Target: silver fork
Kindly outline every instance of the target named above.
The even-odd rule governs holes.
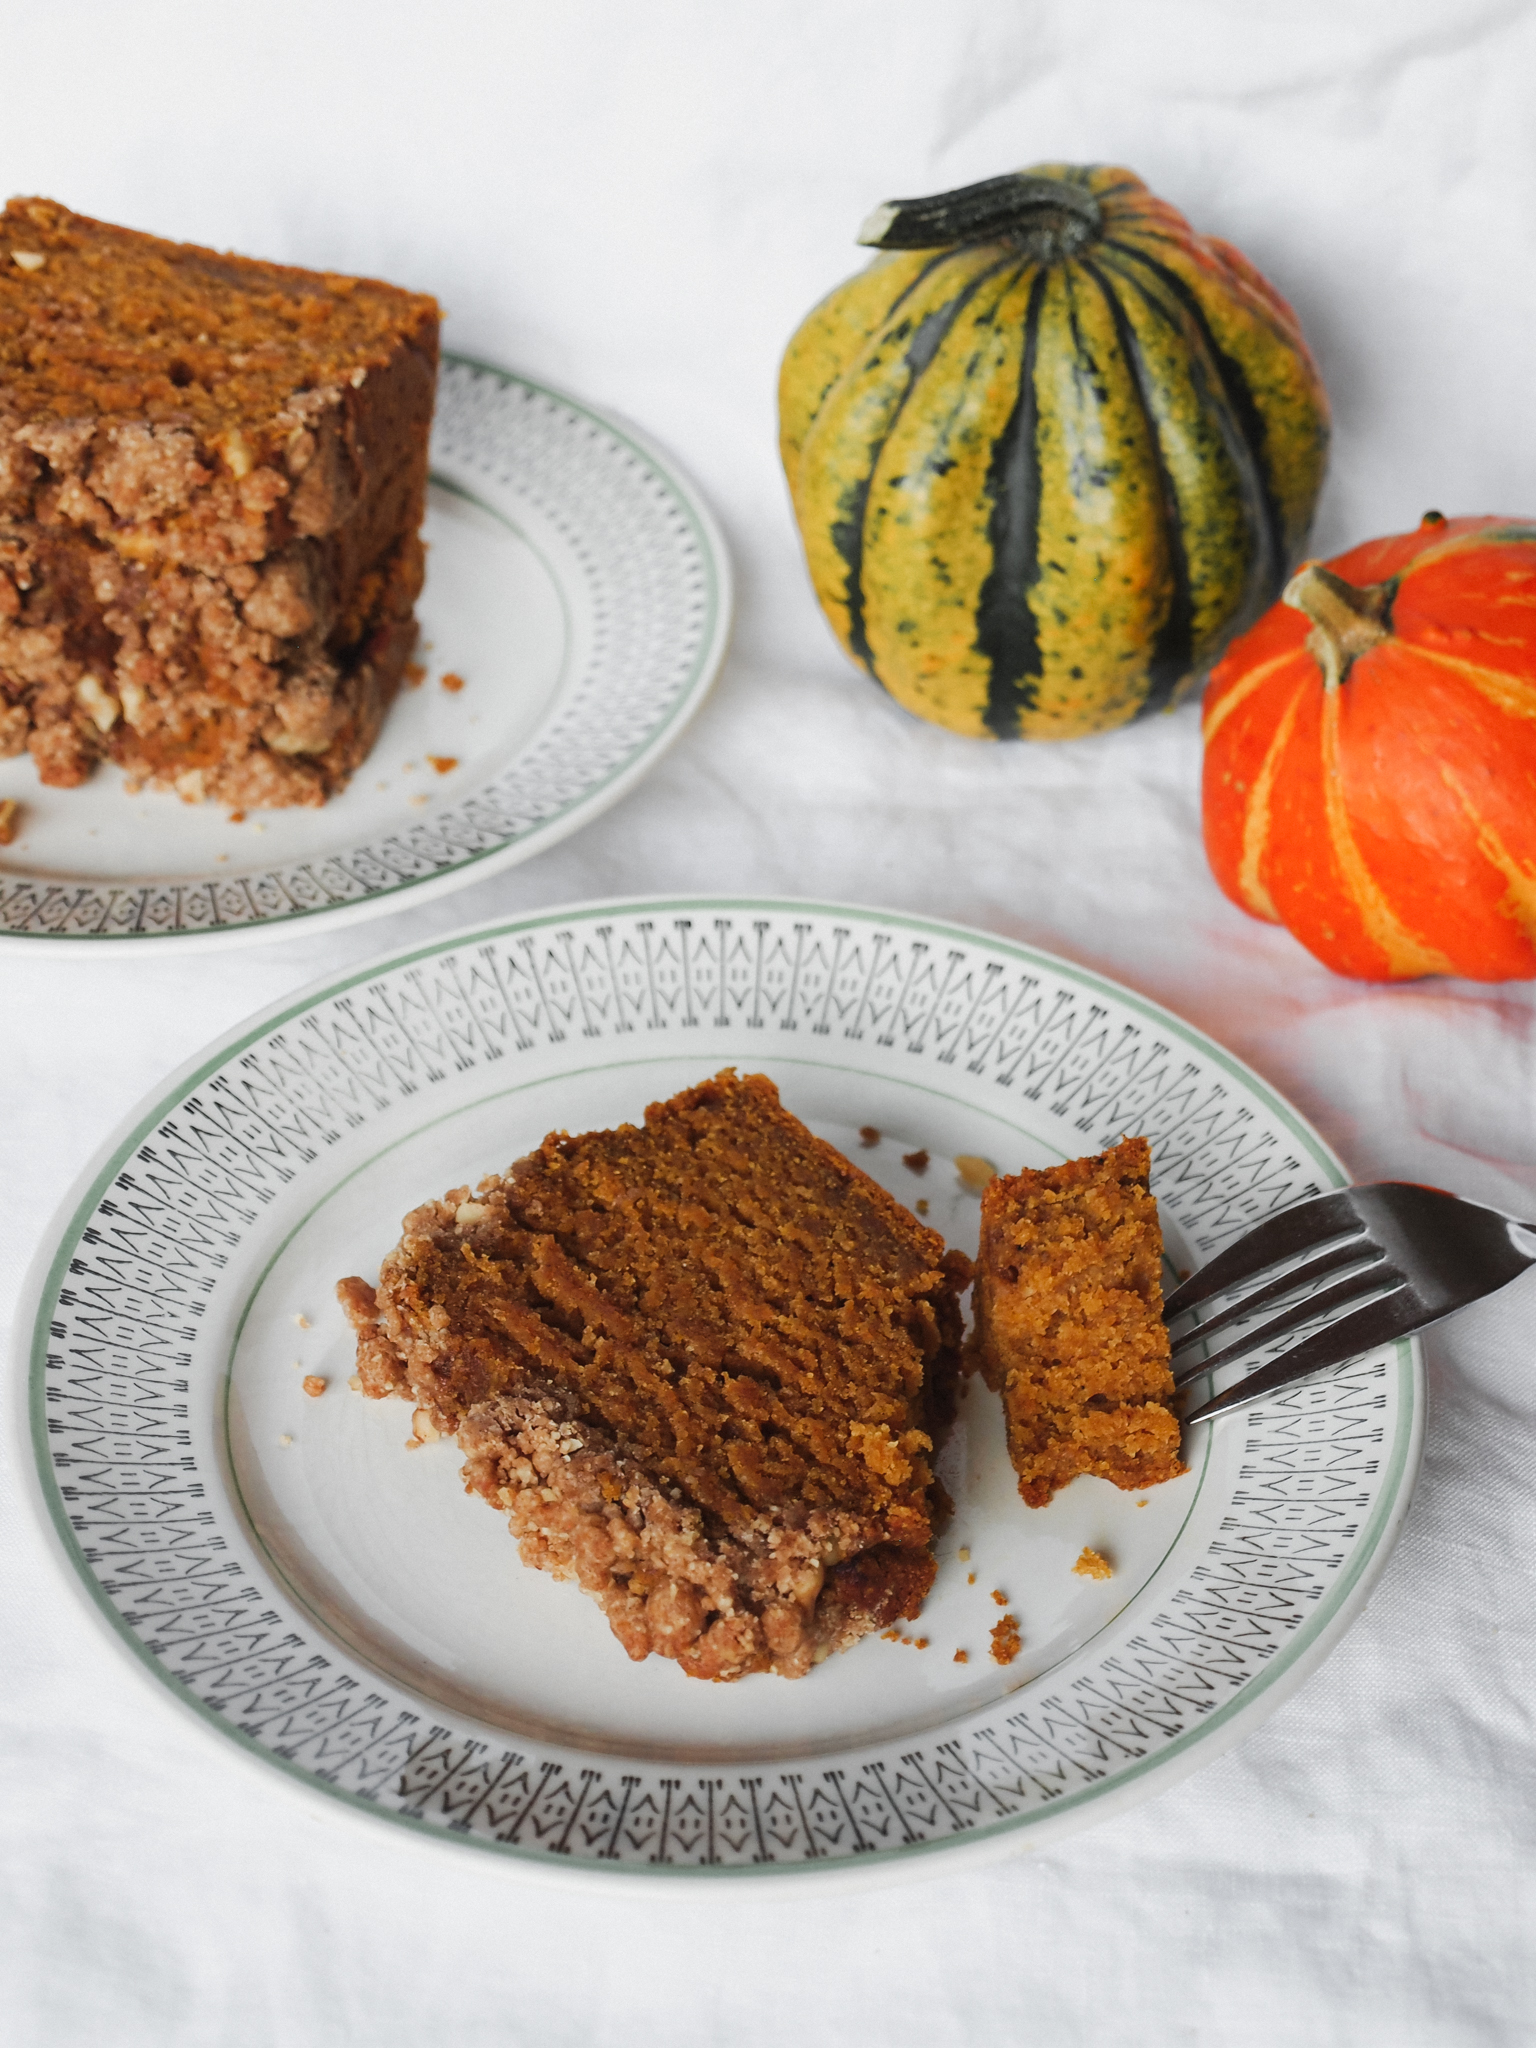
[[[1263,1222],[1184,1281],[1166,1298],[1165,1323],[1231,1293],[1237,1298],[1173,1339],[1174,1379],[1181,1389],[1327,1318],[1323,1328],[1196,1407],[1180,1396],[1185,1425],[1214,1418],[1309,1376],[1424,1328],[1507,1284],[1536,1262],[1536,1226],[1417,1183],[1389,1182],[1345,1189],[1300,1202]],[[1197,1348],[1273,1303],[1287,1303],[1279,1312],[1204,1358],[1192,1356]]]

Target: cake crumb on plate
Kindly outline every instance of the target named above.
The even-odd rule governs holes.
[[[1107,1580],[1113,1576],[1112,1566],[1101,1554],[1092,1548],[1085,1545],[1072,1569],[1076,1575],[1097,1580]]]
[[[1010,1614],[1003,1617],[991,1631],[991,1658],[999,1665],[1006,1666],[1015,1660],[1021,1652],[1022,1642],[1016,1617]]]
[[[304,1393],[313,1398],[317,1398],[324,1394],[327,1389],[328,1381],[323,1376],[311,1374],[305,1376],[301,1384]]]

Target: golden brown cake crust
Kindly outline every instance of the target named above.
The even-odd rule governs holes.
[[[994,1179],[984,1191],[971,1357],[1004,1401],[1010,1453],[1024,1501],[1038,1507],[1079,1473],[1093,1473],[1127,1489],[1149,1486],[1182,1473],[1179,1425],[1167,1403],[1174,1392],[1161,1292],[1162,1241],[1155,1202],[1149,1191],[1150,1149],[1144,1138],[1131,1138],[1102,1155]]]
[[[424,561],[419,537],[437,364],[436,302],[371,280],[325,276],[159,240],[78,216],[49,200],[12,200],[0,216],[0,756],[30,750],[45,784],[75,786],[106,756],[138,779],[242,806],[320,803],[344,783],[372,743],[410,652]]]
[[[665,1654],[693,1675],[727,1680],[761,1668],[797,1677],[830,1651],[917,1612],[933,1577],[934,1439],[952,1411],[967,1264],[880,1187],[783,1109],[769,1079],[726,1072],[646,1111],[645,1127],[550,1138],[509,1172],[412,1212],[374,1290],[355,1278],[338,1290],[359,1332],[358,1377],[364,1392],[412,1399],[421,1437],[454,1434],[467,1454],[465,1485],[505,1511],[527,1562],[575,1578],[597,1598],[630,1655]]]

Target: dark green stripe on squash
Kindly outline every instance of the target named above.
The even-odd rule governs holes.
[[[848,495],[845,517],[832,523],[830,538],[848,568],[846,588],[850,648],[872,675],[876,673],[864,622],[864,596],[861,579],[865,521],[870,490],[881,455],[921,374],[927,369],[957,318],[983,284],[1006,265],[999,263],[971,278],[951,299],[923,316],[916,326],[906,353],[907,385],[882,434],[868,444],[868,464]],[[938,264],[926,265],[895,303],[897,309]]]
[[[1035,377],[1041,309],[1049,273],[1041,269],[1032,282],[1027,308],[1018,394],[1012,414],[994,448],[986,485],[993,505],[988,522],[994,567],[982,586],[976,620],[976,648],[991,662],[984,723],[997,738],[1017,738],[1021,713],[1036,708],[1041,662],[1038,629],[1028,594],[1038,581],[1039,463]]]
[[[1270,484],[1265,457],[1267,432],[1264,420],[1241,366],[1218,345],[1198,296],[1176,272],[1135,246],[1109,238],[1103,246],[1106,252],[1145,267],[1175,297],[1190,319],[1220,379],[1222,393],[1234,419],[1253,479],[1266,557],[1258,582],[1260,593],[1252,611],[1255,618],[1274,601],[1285,578],[1288,559],[1284,518]]]
[[[1091,262],[1083,266],[1103,295],[1146,422],[1163,510],[1163,520],[1169,555],[1169,597],[1165,616],[1157,632],[1148,661],[1148,690],[1134,716],[1139,718],[1168,706],[1179,683],[1188,675],[1194,658],[1193,619],[1189,564],[1176,495],[1163,450],[1158,418],[1149,394],[1146,365],[1124,309],[1105,277]]]

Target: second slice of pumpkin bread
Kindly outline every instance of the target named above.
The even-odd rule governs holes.
[[[1174,1392],[1168,1334],[1162,1320],[1162,1237],[1150,1184],[1150,1145],[1140,1137],[1128,1139],[1101,1155],[993,1179],[984,1191],[971,1356],[1004,1402],[1010,1455],[1025,1503],[1039,1507],[1078,1474],[1094,1473],[1127,1490],[1148,1486],[1182,1473],[1179,1425],[1168,1404]]]
[[[359,1332],[359,1383],[370,1396],[403,1395],[417,1405],[417,1435],[455,1434],[466,1455],[465,1486],[506,1513],[526,1563],[578,1581],[598,1602],[630,1657],[663,1654],[694,1676],[726,1681],[762,1669],[793,1677],[869,1632],[916,1615],[935,1574],[933,1440],[952,1407],[968,1263],[878,1185],[784,1110],[769,1079],[726,1072],[647,1110],[644,1126],[550,1138],[508,1172],[413,1211],[373,1290],[356,1278],[338,1290]]]
[[[104,758],[193,802],[221,800],[239,807],[317,805],[341,788],[372,746],[416,639],[429,438],[438,361],[438,307],[432,298],[369,279],[317,273],[180,244],[83,217],[48,199],[13,199],[0,213],[0,758],[29,750],[44,785],[77,787]]]

